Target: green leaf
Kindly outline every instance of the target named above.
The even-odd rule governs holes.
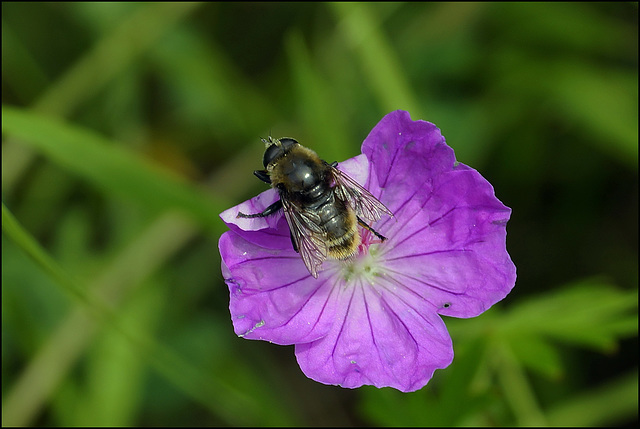
[[[217,215],[231,205],[220,198],[210,197],[195,187],[155,165],[90,131],[53,119],[24,110],[3,106],[2,113],[2,128],[4,132],[21,139],[41,152],[55,162],[106,191],[118,196],[125,196],[156,212],[172,209],[182,210],[217,235],[225,229]]]
[[[555,346],[540,336],[524,334],[510,339],[510,346],[515,356],[524,366],[550,378],[557,378],[563,373],[561,358]]]
[[[226,421],[233,424],[248,424],[255,420],[258,404],[234,387],[217,379],[214,375],[196,368],[169,349],[133,327],[123,325],[114,312],[103,300],[68,275],[28,232],[24,230],[3,203],[2,208],[2,226],[4,233],[18,245],[61,288],[79,301],[87,312],[96,320],[130,342],[131,346],[148,360],[165,377]],[[3,401],[3,425],[21,425],[23,420],[30,417],[30,409],[17,409],[25,403],[16,395]]]
[[[295,85],[298,105],[305,107],[299,111],[307,131],[314,141],[323,158],[331,162],[335,160],[342,160],[355,155],[359,152],[359,141],[349,141],[346,123],[347,116],[340,103],[336,103],[337,96],[318,69],[312,62],[311,54],[305,44],[301,34],[293,31],[288,37],[286,45]]]
[[[468,416],[476,413],[493,398],[485,392],[474,391],[471,387],[479,369],[486,364],[485,354],[487,345],[484,338],[477,338],[457,348],[453,364],[448,368],[436,371],[434,377],[426,387],[416,392],[408,393],[403,393],[390,389],[379,389],[363,388],[363,395],[360,407],[363,415],[373,419],[376,425],[405,426],[446,427],[462,424]]]
[[[614,381],[578,394],[566,401],[556,405],[547,413],[550,426],[572,426],[576,427],[597,426],[607,426],[621,424],[638,418],[638,375],[637,371],[621,377]]]
[[[207,126],[203,131],[222,138],[236,137],[243,134],[255,138],[257,146],[262,147],[257,137],[256,131],[269,127],[278,119],[277,105],[270,101],[244,74],[236,65],[224,50],[211,40],[206,42],[190,27],[178,29],[167,36],[164,42],[151,51],[151,58],[169,91],[171,97],[179,108],[175,112],[177,118],[193,127]],[[230,142],[223,149],[235,149],[238,143]]]
[[[107,426],[130,426],[135,424],[135,413],[141,400],[144,383],[145,369],[143,357],[133,349],[125,338],[114,331],[107,331],[92,348],[87,366],[87,383],[83,390],[84,396],[75,405],[77,412],[73,421],[68,422],[69,426],[88,426],[97,421]],[[134,326],[151,336],[162,315],[167,299],[167,288],[157,282],[151,282],[151,287],[142,288],[117,315],[124,326]]]
[[[599,145],[600,149],[616,157],[628,165],[638,167],[638,85],[637,72],[617,70],[611,68],[603,69],[576,61],[571,62],[567,61],[553,66],[549,78],[551,89],[550,94],[559,107],[578,125],[584,127],[586,135],[595,135],[590,140]]]
[[[601,280],[595,279],[588,279],[565,286],[556,291],[532,298],[511,308],[500,324],[496,324],[503,335],[513,338],[517,338],[523,335],[544,335],[550,338],[607,351],[613,349],[619,338],[637,333],[637,325],[627,322],[621,324],[621,320],[637,320],[637,308],[638,300],[637,291],[626,291],[620,290]]]
[[[475,391],[472,386],[481,368],[485,367],[487,363],[487,343],[485,338],[479,337],[455,346],[454,364],[442,371],[442,378],[441,391],[436,406],[438,410],[437,415],[429,418],[432,422],[429,426],[456,426],[462,424],[467,417],[476,413],[486,407],[493,398],[485,392]],[[462,402],[465,407],[459,407]],[[465,322],[473,322],[468,320]]]
[[[117,28],[110,32],[96,44],[47,91],[45,95],[38,100],[35,107],[37,111],[63,116],[68,114],[80,105],[80,103],[100,91],[110,81],[153,45],[174,26],[200,6],[199,2],[182,2],[178,3],[152,3],[139,6],[123,20]]]
[[[388,388],[378,389],[368,386],[360,388],[362,399],[360,407],[361,414],[377,426],[427,426],[434,424],[439,426],[437,398],[427,389],[409,393],[404,393]]]
[[[351,48],[360,62],[364,77],[377,98],[380,109],[386,113],[397,109],[408,110],[414,118],[423,118],[422,111],[413,91],[399,59],[396,55],[388,38],[383,34],[379,20],[376,13],[379,9],[367,3],[342,2],[328,3],[339,21],[338,28],[342,31],[345,41]]]
[[[509,406],[519,426],[546,426],[546,418],[541,408],[537,397],[521,364],[516,357],[507,342],[496,341],[491,345],[495,346],[490,350],[493,366],[493,370],[503,391],[504,400]]]

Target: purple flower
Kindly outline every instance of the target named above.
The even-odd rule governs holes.
[[[338,168],[360,183],[393,212],[395,217],[384,216],[372,226],[388,239],[382,243],[365,230],[358,255],[349,261],[325,260],[317,279],[313,278],[292,246],[288,226],[282,212],[263,218],[237,218],[237,213],[259,213],[279,198],[275,190],[269,189],[256,197],[220,214],[231,230],[220,237],[219,247],[222,259],[222,272],[230,292],[230,310],[235,332],[241,337],[268,341],[283,345],[295,344],[295,354],[303,372],[315,381],[352,388],[364,385],[389,386],[405,392],[418,390],[428,382],[436,369],[447,367],[453,360],[452,342],[440,315],[464,318],[477,316],[507,295],[515,284],[515,267],[506,250],[506,227],[511,211],[495,197],[493,188],[476,170],[456,162],[454,154],[435,125],[424,121],[412,121],[407,111],[394,111],[385,116],[373,129],[362,145],[362,154],[339,164]]]

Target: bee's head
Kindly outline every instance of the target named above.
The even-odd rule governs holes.
[[[265,168],[271,163],[282,157],[288,153],[291,149],[299,144],[295,139],[286,137],[281,138],[276,140],[270,136],[266,139],[262,139],[266,146],[266,149],[263,158],[263,164]]]

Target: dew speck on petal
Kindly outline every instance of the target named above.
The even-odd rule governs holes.
[[[263,320],[259,321],[261,322],[256,323],[253,327],[248,330],[243,334],[237,335],[240,337],[244,337],[250,334],[257,329],[265,325],[265,321]],[[244,316],[240,317],[243,318],[244,318]]]

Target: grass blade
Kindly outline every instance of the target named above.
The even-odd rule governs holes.
[[[11,107],[3,106],[2,113],[2,127],[3,131],[28,143],[59,164],[110,193],[130,198],[153,210],[162,211],[169,209],[180,209],[199,221],[204,227],[217,234],[222,232],[224,226],[216,215],[231,205],[221,199],[213,199],[164,170],[132,154],[94,133],[47,117]]]

